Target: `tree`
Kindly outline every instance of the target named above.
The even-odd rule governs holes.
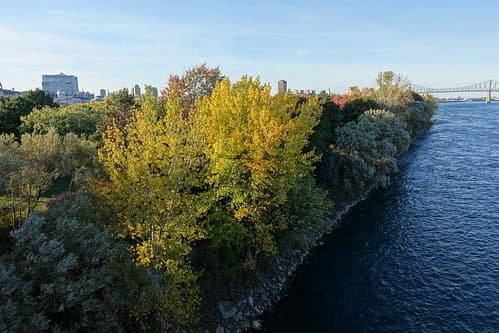
[[[196,101],[200,100],[203,96],[209,96],[215,87],[216,83],[222,79],[219,67],[209,69],[205,63],[187,70],[180,78],[178,75],[171,75],[169,79],[167,87],[164,88],[161,93],[163,98],[167,100],[173,97],[174,99],[180,96],[182,103],[182,107],[184,111],[184,116],[187,116],[193,108]]]
[[[133,95],[129,93],[128,89],[124,88],[120,90],[109,94],[105,101],[105,106],[107,113],[107,117],[105,122],[102,128],[105,128],[113,123],[123,129],[129,122],[133,120],[134,114],[138,106],[135,100]]]
[[[378,109],[380,106],[374,99],[366,97],[360,98],[350,98],[341,111],[342,117],[342,124],[345,124],[351,121],[357,120],[360,115],[367,111],[371,109]]]
[[[71,329],[86,329],[101,330],[105,328],[115,330],[120,328],[113,315],[114,309],[110,312],[102,298],[102,291],[109,283],[109,277],[103,264],[109,256],[110,248],[105,234],[99,232],[94,228],[69,219],[58,220],[53,231],[47,230],[43,219],[32,215],[14,235],[17,244],[11,253],[2,259],[2,273],[0,277],[2,287],[0,291],[3,301],[0,307],[2,331],[48,331]]]
[[[0,97],[0,133],[13,134],[18,138],[20,134],[19,127],[21,124],[21,117],[29,114],[34,109],[40,109],[45,106],[53,107],[57,106],[50,95],[39,89],[34,90],[36,91],[29,91],[26,95],[9,98]]]
[[[317,154],[321,156],[320,160],[315,163],[315,174],[317,183],[326,189],[330,190],[334,187],[338,180],[338,171],[336,165],[336,155],[333,149],[336,139],[336,132],[339,127],[342,126],[342,112],[337,104],[328,100],[321,104],[322,112],[320,119],[311,136],[308,148],[310,150],[314,150]]]
[[[45,135],[35,135],[25,134],[21,136],[20,142],[16,141],[13,135],[0,135],[0,191],[8,194],[11,217],[11,223],[13,228],[20,225],[36,207],[43,193],[47,191],[56,179],[65,176],[70,176],[69,191],[78,172],[91,167],[96,150],[95,143],[79,138],[73,134],[69,134],[65,137],[61,137],[52,129]]]
[[[337,150],[334,149],[336,142],[338,129],[349,122],[356,121],[366,110],[379,108],[379,105],[374,100],[366,97],[360,98],[353,97],[350,94],[347,99],[344,95],[334,95],[341,97],[335,101],[327,101],[321,104],[323,111],[319,122],[310,138],[309,149],[313,149],[322,157],[316,164],[316,168],[315,172],[316,180],[322,187],[330,191],[336,191],[341,181],[340,168],[341,160]],[[343,105],[342,109],[339,105]]]
[[[204,237],[204,231],[197,223],[207,208],[207,202],[201,191],[203,180],[203,162],[200,145],[196,136],[198,129],[191,119],[183,116],[182,100],[179,93],[170,92],[170,97],[166,103],[152,95],[151,89],[147,88],[141,104],[141,108],[137,110],[134,119],[122,128],[115,123],[108,128],[103,137],[103,146],[99,153],[99,157],[109,177],[109,182],[99,189],[109,200],[109,204],[115,207],[117,213],[115,227],[123,237],[132,240],[131,250],[137,263],[142,266],[160,270],[170,288],[168,302],[175,325],[183,328],[196,326],[197,309],[199,298],[195,275],[190,268],[189,257],[193,242]]]
[[[376,141],[387,141],[395,147],[395,158],[406,152],[411,142],[411,138],[407,130],[407,127],[405,122],[397,117],[393,112],[377,109],[372,109],[365,112],[360,116],[359,120],[368,119],[375,125],[376,131]]]
[[[399,118],[403,120],[407,124],[407,128],[410,134],[411,138],[415,138],[421,134],[429,125],[434,112],[437,108],[436,104],[430,100],[427,102],[423,102],[419,101],[411,102],[404,106],[395,110]]]
[[[402,76],[391,71],[387,71],[383,72],[380,72],[376,78],[376,82],[379,88],[374,92],[376,101],[382,105],[390,108],[407,104],[411,99],[412,96],[409,94],[411,86],[410,81],[406,78]]]
[[[62,137],[61,158],[60,163],[58,167],[60,176],[69,177],[70,180],[67,189],[68,193],[78,189],[85,177],[89,177],[95,175],[98,168],[96,165],[97,151],[97,143],[94,141],[78,137],[76,134],[70,133]],[[79,186],[74,186],[75,182]]]
[[[163,309],[167,289],[154,283],[154,275],[137,268],[120,245],[112,242],[107,233],[92,224],[79,221],[66,215],[63,210],[53,214],[58,218],[49,221],[37,215],[32,215],[12,235],[15,239],[15,245],[11,252],[0,257],[0,332],[70,332],[74,331],[113,332],[131,331],[136,332],[159,331],[167,331],[169,321]]]
[[[61,138],[53,131],[43,136],[22,135],[21,139],[21,143],[16,142],[13,136],[2,135],[0,139],[3,143],[0,148],[0,158],[9,166],[1,169],[0,174],[5,192],[8,194],[12,217],[11,222],[13,227],[18,226],[33,210],[36,206],[40,198],[42,193],[48,189],[51,183],[57,176],[57,168],[60,158]]]
[[[338,106],[340,110],[344,108],[349,99],[349,98],[347,95],[335,94],[331,99],[333,103],[334,103]]]
[[[337,145],[335,149],[343,159],[342,164],[345,189],[352,194],[362,193],[371,187],[386,186],[389,181],[389,175],[397,170],[396,157],[407,150],[410,142],[410,137],[404,122],[399,120],[392,112],[381,110],[368,110],[359,117],[358,121],[349,122],[338,131]]]
[[[222,224],[241,225],[244,229],[236,228],[248,236],[248,241],[245,258],[246,267],[253,267],[260,254],[272,254],[276,252],[275,235],[289,227],[288,215],[283,208],[289,201],[289,194],[304,177],[311,174],[316,157],[313,151],[303,153],[304,149],[321,113],[321,109],[318,100],[314,98],[302,103],[293,94],[279,94],[273,97],[270,94],[270,86],[260,84],[259,79],[244,77],[233,85],[227,77],[219,83],[209,97],[204,98],[194,114],[195,120],[201,123],[202,137],[205,144],[204,152],[208,160],[208,176],[207,180],[217,204],[229,213],[229,217],[218,221]],[[214,229],[226,227],[214,225]]]
[[[31,107],[31,109],[35,108],[36,109],[40,109],[44,107],[45,106],[52,107],[56,107],[58,104],[54,102],[53,98],[46,92],[37,88],[38,89],[32,90],[30,91],[23,96],[22,96],[27,102]]]
[[[63,136],[69,133],[73,133],[79,136],[83,136],[96,140],[100,139],[100,132],[107,115],[106,105],[102,102],[89,102],[91,103],[74,104],[57,108],[45,107],[40,110],[36,109],[26,116],[21,117],[22,124],[20,130],[26,133],[41,134],[47,134],[51,128],[55,129],[58,134]]]

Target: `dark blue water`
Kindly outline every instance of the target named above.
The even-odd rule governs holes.
[[[263,325],[267,332],[499,332],[499,104],[465,103],[441,104],[433,126],[423,137],[416,141],[410,151],[400,161],[400,173],[394,177],[391,186],[377,192],[348,216],[343,226],[327,239],[326,245],[316,250],[309,263],[298,272],[298,277],[287,291],[287,295],[278,305]]]

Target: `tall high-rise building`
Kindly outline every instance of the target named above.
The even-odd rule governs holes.
[[[278,93],[286,93],[287,91],[287,81],[283,80],[279,80],[281,81],[278,81]]]
[[[158,89],[156,87],[152,87],[152,92],[153,96],[158,97]]]
[[[138,84],[134,84],[136,85],[133,88],[133,95],[136,97],[140,97],[141,95],[141,90],[139,85]]]
[[[106,97],[106,90],[104,89],[100,89],[100,95],[99,96],[103,98]]]
[[[48,93],[53,96],[61,95],[70,96],[75,96],[78,92],[78,80],[76,76],[72,75],[66,75],[63,73],[52,75],[42,75],[42,89]]]

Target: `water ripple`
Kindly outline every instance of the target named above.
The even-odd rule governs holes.
[[[331,235],[325,246],[316,250],[307,266],[303,269],[283,300],[266,322],[266,332],[499,332],[499,104],[458,103],[443,105],[436,116],[436,123],[425,136],[414,143],[412,150],[400,160],[400,171],[389,188],[378,192],[354,210],[341,229]]]

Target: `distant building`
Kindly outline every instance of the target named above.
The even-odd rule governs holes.
[[[15,89],[9,90],[5,89],[4,90],[2,85],[0,82],[0,96],[5,97],[11,97],[20,96],[21,94],[22,93],[14,90]]]
[[[135,97],[140,97],[141,95],[141,90],[139,85],[137,84],[136,83],[132,90],[134,98]]]
[[[17,91],[12,90],[0,89],[0,96],[3,97],[14,97],[22,95],[22,93]]]
[[[152,92],[155,97],[156,97],[160,96],[158,94],[158,89],[156,87],[152,87]]]
[[[50,94],[51,96],[56,97],[57,95],[66,96],[73,96],[79,93],[78,86],[78,80],[76,76],[72,75],[67,75],[60,73],[61,74],[49,75],[42,75],[42,90]]]
[[[100,89],[99,91],[99,95],[95,96],[94,99],[94,100],[99,101],[103,101],[105,98],[107,94],[108,96],[108,91],[106,94],[106,89]]]
[[[316,90],[306,90],[300,89],[302,90],[295,90],[294,93],[298,95],[308,96],[312,96],[312,97],[317,95],[317,94]],[[321,94],[326,94],[325,90],[321,91]]]
[[[73,75],[66,75],[63,73],[52,75],[42,75],[42,90],[46,92],[53,97],[55,101],[61,104],[87,103],[94,99],[94,94],[82,91],[80,93],[78,86],[78,78]]]
[[[283,80],[279,80],[281,81],[278,81],[278,93],[286,93],[287,91],[287,81]]]

